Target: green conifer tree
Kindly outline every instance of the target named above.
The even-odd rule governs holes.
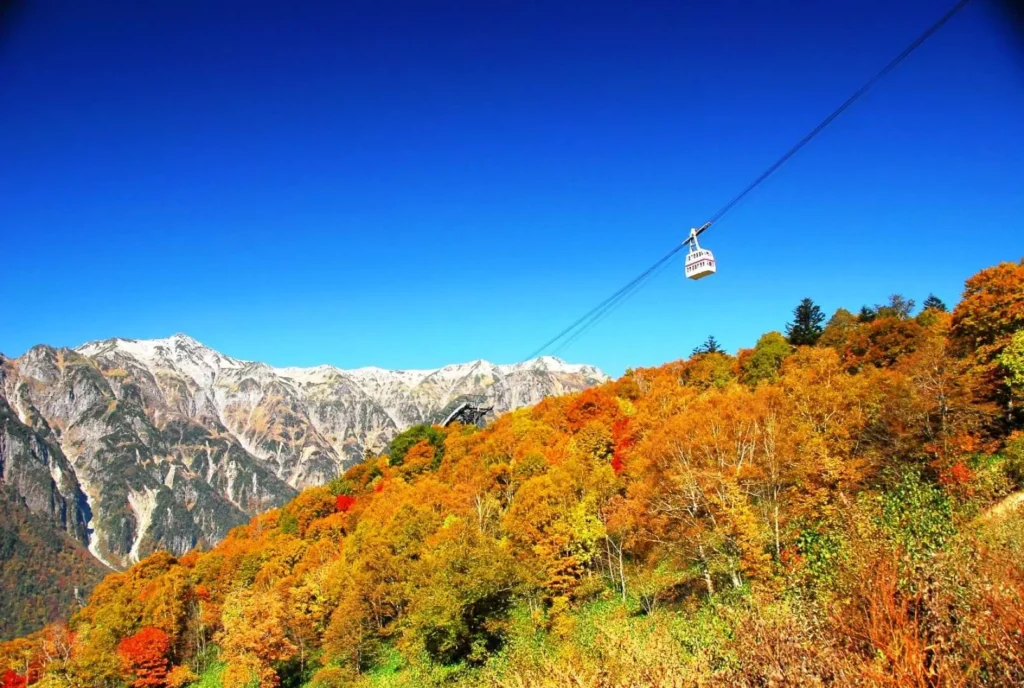
[[[809,298],[804,298],[794,310],[794,320],[786,325],[786,335],[790,344],[795,346],[804,345],[814,345],[820,337],[824,329],[822,324],[825,320],[825,316],[821,309]]]
[[[712,353],[721,353],[723,350],[713,335],[709,335],[706,341],[702,344],[694,348],[692,352],[693,356]]]
[[[933,310],[943,312],[947,312],[947,307],[944,302],[933,294],[929,294],[923,303],[923,310]]]

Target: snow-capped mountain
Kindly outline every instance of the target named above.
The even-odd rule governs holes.
[[[340,369],[325,365],[309,368],[277,368],[224,355],[184,335],[154,340],[113,339],[89,343],[73,350],[36,346],[18,359],[0,359],[0,482],[14,485],[30,508],[43,513],[105,562],[118,568],[159,547],[179,554],[201,542],[214,543],[253,514],[286,502],[301,487],[326,482],[367,451],[382,452],[395,434],[415,423],[437,422],[446,406],[465,395],[480,396],[498,413],[534,403],[545,397],[579,390],[607,379],[599,369],[546,357],[508,366],[480,360],[431,370]]]

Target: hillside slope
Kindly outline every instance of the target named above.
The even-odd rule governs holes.
[[[48,623],[69,616],[76,606],[76,591],[83,602],[90,590],[110,571],[91,556],[81,543],[53,528],[50,521],[33,513],[11,486],[0,486],[0,640],[34,632]]]
[[[933,307],[913,317],[902,300],[855,317],[842,309],[806,346],[792,347],[775,332],[735,357],[710,351],[504,415],[485,429],[414,427],[328,485],[305,490],[290,502],[235,529],[212,551],[176,557],[161,552],[104,581],[68,623],[0,648],[0,667],[28,673],[27,678],[77,685],[171,685],[274,686],[753,686],[776,685],[1002,686],[1024,684],[1024,516],[1018,510],[978,519],[992,505],[1024,487],[1024,423],[1018,379],[1024,379],[1024,264],[1004,263],[972,277],[954,314]]]
[[[117,570],[161,548],[180,555],[198,545],[211,546],[253,515],[284,504],[304,486],[325,483],[372,448],[382,449],[396,433],[414,423],[434,419],[446,406],[464,395],[479,395],[496,413],[598,383],[606,377],[595,368],[546,358],[510,366],[498,366],[482,361],[425,371],[341,370],[326,365],[310,369],[278,369],[225,356],[181,334],[167,339],[143,341],[115,339],[88,344],[74,350],[37,346],[15,360],[0,356],[0,487],[31,514],[36,539],[19,540],[25,529],[13,527],[5,534],[17,551],[38,551],[41,543],[65,543],[62,533],[86,548],[99,561]],[[67,609],[68,594],[76,584],[86,594],[96,579],[92,565],[70,569],[60,586],[10,598],[38,605],[40,610]],[[33,572],[31,560],[0,558],[0,576],[52,581],[50,558],[38,558],[39,572]],[[29,612],[9,617],[6,628],[23,632],[53,614]]]
[[[0,359],[0,422],[32,429],[38,436],[30,442],[50,457],[33,462],[10,459],[11,466],[37,466],[36,478],[5,470],[3,481],[14,485],[35,512],[47,511],[54,523],[85,543],[100,560],[117,569],[159,548],[181,554],[201,543],[212,544],[253,515],[284,503],[302,487],[325,483],[372,448],[380,451],[397,432],[413,424],[434,419],[450,402],[465,395],[478,395],[498,413],[538,401],[545,396],[579,390],[606,379],[596,368],[545,358],[505,367],[481,361],[424,371],[389,371],[373,368],[346,371],[327,366],[308,369],[281,369],[228,357],[180,334],[164,340],[111,340],[91,343],[73,350],[36,346],[18,359]]]

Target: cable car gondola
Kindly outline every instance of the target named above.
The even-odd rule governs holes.
[[[693,228],[688,239],[684,243],[689,243],[689,248],[686,257],[684,271],[687,278],[695,280],[714,274],[716,271],[716,263],[712,252],[699,246],[697,239],[698,230]]]

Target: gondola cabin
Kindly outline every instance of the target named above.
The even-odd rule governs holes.
[[[687,278],[696,280],[716,273],[716,263],[712,252],[699,246],[696,236],[696,230],[692,230],[688,240],[689,248],[685,261],[684,273]]]

